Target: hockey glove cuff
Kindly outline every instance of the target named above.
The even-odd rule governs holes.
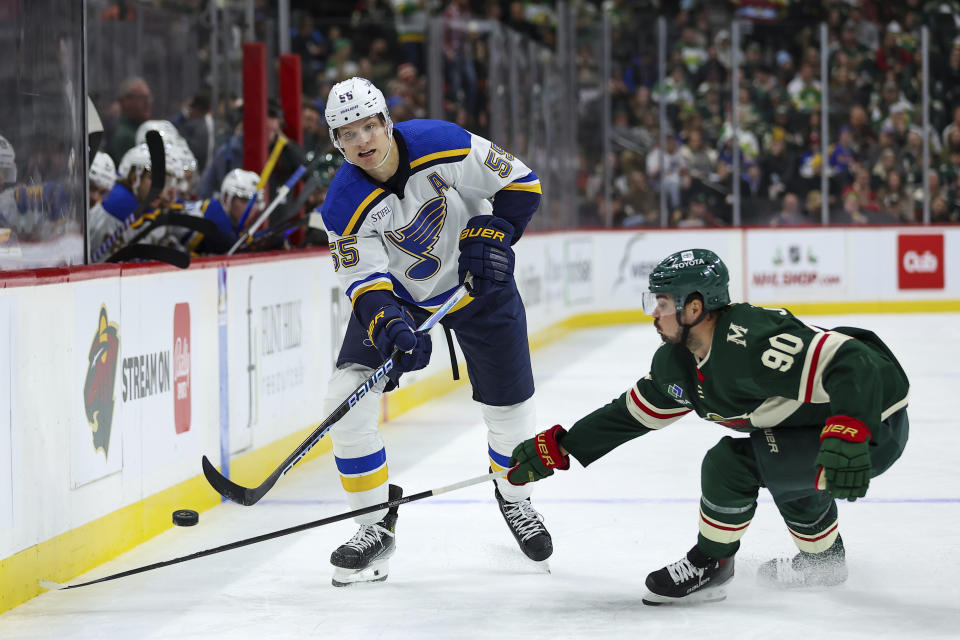
[[[818,489],[827,491],[836,498],[852,501],[865,496],[869,485],[871,466],[869,443],[872,434],[863,422],[850,416],[833,416],[827,420],[820,437],[821,444],[815,463],[819,466],[816,485]]]
[[[559,440],[566,434],[566,430],[559,424],[520,444],[514,450],[510,461],[511,469],[506,478],[513,485],[521,485],[548,477],[554,473],[554,469],[567,470],[570,466],[569,456],[561,453]]]
[[[515,255],[511,247],[514,230],[513,225],[505,219],[488,215],[481,215],[471,218],[460,235],[459,246],[460,252],[458,269],[459,281],[463,283],[468,272],[473,275],[473,282],[468,287],[472,296],[478,298],[498,290],[508,284],[513,277],[515,261]]]

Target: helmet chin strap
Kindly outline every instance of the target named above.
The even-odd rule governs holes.
[[[389,140],[388,149],[381,160],[373,169],[379,169],[388,159],[392,149],[393,138],[392,133],[392,125],[388,128],[387,133]]]
[[[702,308],[700,313],[694,321],[688,325],[683,323],[681,319],[681,310],[676,310],[676,319],[678,324],[682,329],[680,345],[686,346],[689,335],[691,329],[696,326],[705,319],[706,310]]]

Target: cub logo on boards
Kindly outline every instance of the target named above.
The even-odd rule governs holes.
[[[944,289],[944,238],[942,234],[903,234],[898,237],[898,289]]]
[[[173,378],[174,400],[174,417],[175,431],[179,434],[188,431],[191,425],[191,402],[190,393],[191,379],[190,312],[189,303],[177,303],[174,308],[173,347]]]

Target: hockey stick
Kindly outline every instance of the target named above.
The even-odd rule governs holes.
[[[153,251],[158,245],[140,243],[139,240],[145,237],[158,228],[168,226],[182,227],[202,234],[209,235],[217,232],[218,228],[214,222],[208,219],[187,214],[167,212],[157,215],[148,226],[104,261],[114,263],[137,259],[149,259],[163,261],[181,268],[187,268],[191,262],[189,253],[170,247],[161,247],[172,253]],[[172,261],[161,256],[173,257]]]
[[[366,507],[238,541],[191,554],[125,571],[78,584],[66,585],[46,580],[38,580],[39,586],[51,590],[67,590],[104,582],[211,555],[337,522],[384,509],[391,508],[474,485],[504,477],[509,470],[505,469],[500,471],[487,474],[442,487],[424,491]]]
[[[118,249],[115,253],[105,260],[105,262],[118,262],[127,258],[118,256],[131,247],[135,245],[152,233],[159,227],[183,227],[207,235],[217,232],[217,224],[212,220],[198,216],[193,216],[188,213],[175,213],[168,211],[156,216],[126,244]]]
[[[126,245],[110,257],[109,262],[124,262],[132,260],[142,260],[162,262],[181,269],[189,268],[191,259],[189,254],[176,248],[160,245],[141,244]]]
[[[332,425],[338,421],[372,389],[375,384],[386,377],[396,364],[401,352],[394,348],[393,353],[324,420],[260,485],[252,488],[244,487],[229,480],[218,471],[204,454],[202,461],[202,466],[204,474],[211,486],[224,497],[234,502],[247,506],[251,506],[261,499],[274,485],[285,474],[325,435]],[[427,331],[443,318],[467,293],[466,285],[461,285],[436,311],[419,326],[418,331]]]
[[[294,186],[302,177],[307,171],[314,172],[321,161],[322,156],[319,153],[309,165],[301,165],[287,181],[286,183],[279,188],[276,196],[270,204],[250,226],[237,240],[227,253],[226,255],[232,255],[243,245],[270,214],[281,204],[286,201],[286,197]]]
[[[295,217],[315,190],[320,186],[320,178],[313,172],[304,182],[304,188],[296,200],[281,215],[279,220],[261,232],[252,234],[250,245],[254,247],[276,236],[288,234],[307,223],[308,217],[299,220]]]
[[[257,192],[265,188],[282,151],[287,142],[287,138],[280,134],[265,165],[257,184]],[[238,228],[242,229],[257,199],[256,194],[250,198],[242,214],[238,224]]]
[[[165,187],[166,171],[165,150],[162,137],[157,131],[151,130],[146,133],[146,143],[148,147],[151,164],[151,185],[146,196],[138,204],[136,208],[111,235],[106,238],[96,252],[92,253],[91,260],[95,262],[99,260],[140,216],[149,204],[157,198]]]

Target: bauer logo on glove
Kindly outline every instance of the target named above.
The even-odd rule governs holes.
[[[863,422],[856,418],[848,416],[833,416],[827,420],[820,437],[821,445],[816,460],[818,467],[816,486],[819,490],[825,490],[835,497],[852,501],[865,496],[869,485],[871,469],[869,442],[872,434]]]
[[[548,477],[553,474],[554,469],[564,470],[569,469],[570,463],[569,456],[563,453],[559,441],[566,434],[566,430],[560,425],[555,426],[520,444],[514,449],[510,462],[512,468],[507,476],[507,480],[513,485],[521,485]]]

